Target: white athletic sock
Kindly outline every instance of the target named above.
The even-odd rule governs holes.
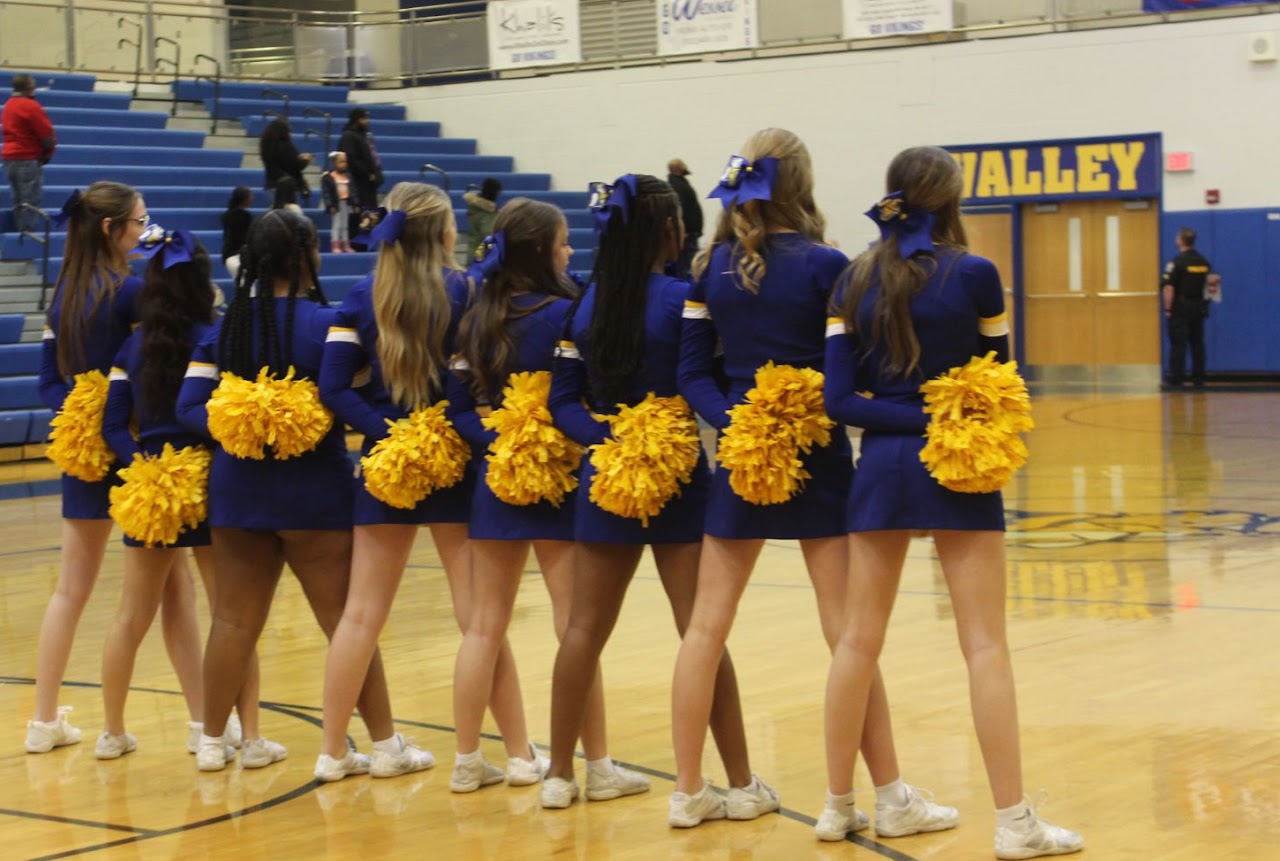
[[[875,790],[878,804],[896,808],[906,807],[910,800],[910,796],[906,785],[900,777],[891,783],[883,786],[876,786]]]
[[[594,771],[601,774],[608,774],[612,772],[615,764],[611,758],[607,756],[597,760],[587,760],[587,766],[589,771]]]
[[[1030,806],[1023,800],[1012,806],[996,810],[997,827],[1021,828],[1025,825],[1024,821],[1030,813]]]
[[[455,753],[455,764],[459,765],[470,764],[475,762],[480,759],[482,755],[479,749],[468,753]]]
[[[852,790],[847,793],[840,795],[835,795],[828,791],[826,797],[826,806],[831,809],[840,810],[844,808],[852,808],[854,805],[854,800],[855,792]]]
[[[398,754],[403,750],[399,734],[397,733],[384,740],[373,742],[372,747],[375,752],[382,752],[392,754]]]

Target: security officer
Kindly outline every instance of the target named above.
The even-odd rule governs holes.
[[[1162,300],[1170,341],[1170,363],[1166,384],[1171,387],[1180,387],[1184,381],[1188,344],[1191,352],[1191,382],[1199,388],[1205,384],[1206,360],[1204,338],[1204,321],[1208,315],[1209,305],[1205,297],[1205,285],[1212,268],[1210,262],[1195,249],[1196,233],[1192,228],[1182,227],[1177,236],[1178,254],[1166,264],[1162,278]]]

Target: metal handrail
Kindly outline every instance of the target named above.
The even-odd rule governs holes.
[[[279,112],[271,109],[264,109],[262,112],[262,118],[267,119],[273,117],[279,119],[286,119],[286,117]]]
[[[444,184],[444,189],[447,195],[451,193],[451,179],[449,173],[445,170],[431,163],[424,163],[419,170],[420,179],[424,178],[428,172],[437,174],[443,178]]]
[[[174,75],[172,86],[173,96],[170,117],[176,117],[178,102],[178,86],[181,70],[180,64],[181,46],[176,40],[161,36],[153,38],[153,49],[157,47],[163,42],[173,46],[175,53],[173,61],[167,58],[157,57],[155,61],[157,71],[163,62],[173,65]]]
[[[281,99],[283,103],[283,113],[282,118],[287,120],[289,115],[290,96],[280,91],[268,88],[264,88],[259,95],[262,97],[272,97]]]
[[[142,70],[143,25],[124,16],[117,18],[117,30],[127,24],[136,28],[136,40],[131,40],[122,36],[117,43],[117,49],[127,46],[135,47],[135,71],[132,98],[137,98],[140,91],[140,81]]]
[[[325,155],[319,166],[320,166],[322,171],[328,168],[328,144],[325,135],[312,129],[306,129],[303,135],[304,143],[307,138],[314,137],[325,142]]]
[[[197,82],[204,80],[212,83],[214,93],[213,97],[212,118],[210,133],[216,135],[220,108],[220,93],[222,74],[221,62],[216,58],[200,52],[195,56],[194,61],[206,60],[214,64],[215,70],[213,78],[207,75],[197,74],[194,79]]]
[[[311,116],[322,117],[325,122],[324,142],[325,140],[325,158],[327,164],[328,153],[332,151],[331,138],[332,140],[332,115],[324,110],[310,106],[303,109],[303,117]],[[304,138],[308,135],[304,134]]]
[[[50,285],[48,276],[50,253],[52,217],[38,207],[28,202],[22,202],[17,209],[18,213],[25,211],[32,212],[44,222],[43,237],[29,231],[21,231],[19,235],[19,243],[28,237],[42,245],[41,282],[41,289],[38,304],[38,311],[44,311],[46,307],[46,291]]]

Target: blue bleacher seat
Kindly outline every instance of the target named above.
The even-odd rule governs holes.
[[[47,442],[50,431],[50,423],[54,414],[46,408],[32,410],[30,414],[31,421],[28,431],[27,444]]]
[[[424,162],[429,162],[451,173],[464,172],[495,174],[505,174],[514,170],[514,159],[510,156],[484,155],[459,155],[445,154],[429,156],[415,152],[411,153],[387,153],[382,150],[382,143],[379,138],[377,142],[384,172],[417,172]]]
[[[403,120],[399,121],[380,121],[370,126],[380,146],[383,135],[398,137],[438,137],[440,132],[440,122]],[[325,122],[322,118],[304,117],[298,112],[290,117],[290,125],[295,138],[301,138],[308,129],[323,134],[325,130]],[[262,131],[270,120],[262,116],[260,109],[231,118],[239,120],[247,135],[255,138],[261,135]],[[344,114],[340,117],[335,115],[330,125],[335,147],[348,117]]]
[[[270,98],[257,98],[243,99],[222,97],[218,105],[218,117],[222,119],[237,119],[242,116],[262,115],[264,110],[282,112],[284,106],[282,100]],[[358,105],[296,100],[290,102],[289,109],[290,120],[303,117],[304,110],[312,108],[324,111],[332,115],[334,120],[346,121],[349,111]],[[393,104],[363,103],[357,106],[367,110],[373,123],[388,120],[404,120],[406,113],[405,106]],[[212,97],[203,100],[204,108],[212,115],[214,109]]]
[[[38,374],[40,369],[42,348],[40,343],[8,343],[0,345],[0,377]]]
[[[207,149],[191,147],[172,147],[153,145],[149,135],[145,146],[129,145],[59,145],[55,153],[54,164],[59,166],[86,165],[90,166],[143,165],[161,165],[180,168],[240,168],[244,157],[242,151],[225,149]],[[163,137],[156,137],[155,144],[167,143]]]
[[[35,79],[38,92],[47,89],[81,91],[89,92],[93,91],[97,76],[90,75],[42,71],[27,71]],[[11,91],[13,76],[24,72],[17,70],[0,70],[0,87],[6,92]]]
[[[36,92],[35,99],[48,110],[57,108],[68,109],[86,109],[123,111],[128,109],[132,96],[127,93],[106,93],[62,90],[54,88],[48,90]]]
[[[263,95],[264,90],[268,89],[287,94],[292,101],[303,102],[327,102],[342,106],[346,104],[349,92],[348,88],[317,85],[290,85],[267,82],[260,83],[222,82],[219,93],[221,98],[243,100],[265,100],[280,101]],[[200,101],[214,97],[214,88],[211,82],[184,80],[170,86],[171,92],[176,88],[178,98],[183,101]]]
[[[0,410],[28,409],[39,408],[42,404],[39,394],[38,385],[38,377],[33,375],[0,378]]]
[[[132,146],[140,143],[138,130],[127,128],[98,128],[86,126],[59,125],[56,129],[59,147],[72,145],[107,146]],[[146,141],[149,146],[196,148],[202,147],[206,136],[204,132],[196,131],[158,129],[148,133]],[[60,152],[54,158],[61,160],[62,156]]]
[[[77,109],[56,107],[46,110],[56,129],[64,125],[87,126],[100,125],[107,128],[163,129],[169,118],[168,113],[123,110]]]
[[[31,410],[13,410],[11,411],[0,411],[0,446],[22,445],[28,441],[32,416]]]
[[[0,344],[15,344],[19,342],[24,327],[25,319],[22,314],[0,314]]]

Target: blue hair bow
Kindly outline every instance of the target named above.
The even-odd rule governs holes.
[[[637,181],[635,175],[629,174],[617,178],[612,185],[602,182],[592,182],[589,187],[590,195],[588,207],[593,217],[593,225],[597,234],[601,236],[605,234],[614,211],[620,212],[624,225],[629,219],[632,204],[637,194]]]
[[[773,188],[778,172],[778,158],[764,157],[751,162],[741,156],[734,155],[730,159],[717,187],[710,192],[707,198],[720,199],[725,208],[735,204],[743,204],[752,200],[771,200]]]
[[[474,261],[467,269],[467,275],[474,281],[478,283],[492,276],[500,270],[505,261],[505,234],[502,230],[486,237],[476,249]]]
[[[404,210],[391,210],[369,231],[368,247],[370,251],[376,250],[380,244],[394,245],[402,236],[407,215]]]
[[[58,212],[52,216],[51,220],[53,225],[60,228],[66,225],[74,211],[81,201],[82,196],[80,190],[76,188],[68,197]]]
[[[936,219],[932,213],[906,203],[901,190],[886,196],[864,213],[879,226],[882,241],[886,241],[892,236],[897,238],[899,254],[904,260],[921,251],[932,251],[934,246],[932,232]]]
[[[357,231],[350,241],[367,245],[369,250],[373,250],[372,241],[372,232],[388,216],[388,211],[383,207],[371,208],[360,213],[357,224]]]
[[[139,244],[135,249],[134,253],[149,260],[159,254],[163,254],[163,269],[168,269],[174,265],[191,261],[199,243],[194,234],[185,230],[179,230],[167,233],[160,225],[150,225],[141,236]]]

